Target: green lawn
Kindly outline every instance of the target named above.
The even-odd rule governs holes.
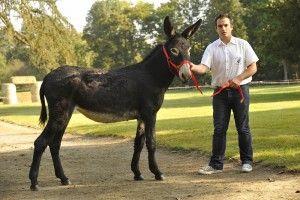
[[[292,85],[288,86],[263,86],[251,88],[250,124],[253,136],[254,156],[256,161],[260,161],[265,164],[275,166],[285,167],[289,170],[300,170],[300,85]],[[211,94],[213,90],[205,89],[204,95],[200,95],[197,90],[171,91],[167,92],[163,106],[159,112],[156,130],[157,130],[157,141],[158,145],[174,149],[198,150],[209,156],[211,149],[211,141],[213,130],[212,121]],[[110,124],[102,124],[96,123],[86,118],[78,112],[75,112],[68,127],[67,132],[81,134],[113,136],[130,137],[135,137],[136,121],[129,121]],[[0,105],[0,119],[26,125],[34,126],[38,126],[38,117],[40,110],[40,104],[29,104],[31,105],[10,106]],[[227,158],[239,158],[237,139],[237,135],[232,116],[228,133],[226,154]]]

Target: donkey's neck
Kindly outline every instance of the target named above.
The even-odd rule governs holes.
[[[163,46],[164,45],[159,45],[155,47],[155,48],[151,53],[151,54],[146,57],[143,62],[145,69],[149,71],[149,72],[153,77],[156,81],[160,87],[163,87],[167,89],[173,80],[174,79],[174,75],[171,70],[171,69],[168,68],[168,64],[167,60],[164,55],[162,50]]]

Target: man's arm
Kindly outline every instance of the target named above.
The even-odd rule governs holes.
[[[191,71],[199,74],[203,74],[207,72],[209,68],[205,65],[201,64],[195,65],[197,64],[190,63],[190,67]]]
[[[234,87],[238,87],[243,80],[249,77],[254,75],[257,71],[257,67],[256,62],[253,62],[253,63],[249,65],[245,71],[241,74],[232,79],[232,85],[230,86]]]

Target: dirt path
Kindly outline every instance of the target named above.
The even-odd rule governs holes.
[[[271,169],[256,165],[252,173],[244,174],[239,172],[240,165],[228,162],[225,167],[225,173],[207,176],[196,175],[198,167],[207,163],[207,159],[194,153],[172,152],[166,150],[158,149],[157,156],[159,165],[166,177],[166,181],[155,181],[153,176],[148,169],[146,151],[143,151],[141,158],[141,169],[146,181],[137,182],[132,180],[132,174],[130,170],[130,165],[133,149],[132,141],[126,139],[83,137],[66,134],[63,140],[61,155],[66,174],[73,184],[69,186],[60,186],[59,180],[55,178],[52,162],[48,148],[42,159],[39,180],[40,191],[34,192],[29,190],[28,172],[32,156],[33,142],[40,132],[38,130],[0,122],[0,199],[77,199],[153,199],[157,200],[164,199],[176,200],[181,199],[203,199],[207,200],[214,199],[252,199],[300,199],[300,174],[281,174]]]

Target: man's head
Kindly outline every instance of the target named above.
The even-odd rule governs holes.
[[[232,35],[233,26],[231,16],[230,18],[229,14],[220,14],[220,15],[216,17],[215,22],[216,30],[221,40],[225,41],[230,39]]]

